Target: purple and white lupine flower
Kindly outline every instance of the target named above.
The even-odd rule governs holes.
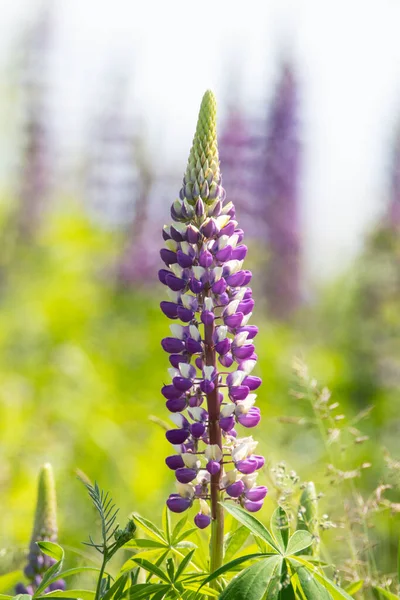
[[[52,468],[50,464],[45,464],[41,469],[39,475],[37,504],[33,531],[29,548],[28,558],[28,562],[24,569],[24,573],[29,583],[18,583],[15,588],[16,594],[26,594],[33,595],[35,591],[41,583],[44,574],[56,561],[52,558],[42,553],[36,542],[46,541],[57,542],[57,536],[56,495]],[[46,593],[58,590],[65,590],[65,584],[64,580],[58,580],[50,584],[51,585],[43,592]]]
[[[233,499],[252,512],[261,507],[265,493],[245,478],[259,470],[264,464],[262,457],[253,454],[257,443],[250,437],[241,439],[236,432],[236,425],[252,429],[260,420],[260,410],[254,406],[256,399],[255,391],[262,381],[252,373],[257,361],[254,344],[258,329],[249,323],[254,305],[250,283],[252,273],[242,267],[248,249],[243,243],[243,232],[237,224],[234,205],[227,201],[220,174],[216,134],[216,106],[213,94],[206,91],[201,105],[198,123],[180,195],[171,208],[172,224],[163,228],[165,246],[160,253],[165,265],[159,272],[159,279],[167,287],[169,300],[161,302],[161,309],[168,318],[182,322],[170,324],[170,334],[162,340],[162,347],[169,354],[171,383],[161,389],[175,427],[165,432],[176,453],[166,459],[167,466],[176,472],[177,492],[168,497],[167,504],[172,512],[182,512],[197,502],[201,508],[194,521],[202,529],[212,522],[211,567],[219,564],[223,535],[223,514],[220,502],[224,497]]]

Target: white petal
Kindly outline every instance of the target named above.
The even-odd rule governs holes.
[[[196,479],[197,483],[202,483],[203,480],[205,480],[208,482],[209,482],[211,477],[207,470],[203,469],[200,469],[199,471]]]
[[[207,516],[210,515],[211,511],[209,505],[204,499],[200,498],[199,500],[200,504],[200,509],[201,513],[207,515]]]
[[[203,275],[204,275],[205,271],[205,270],[203,267],[199,266],[192,267],[192,268],[194,275],[197,280],[200,280]]]
[[[240,371],[235,371],[230,374],[230,380],[232,381],[231,386],[237,386],[241,385],[241,384],[246,376],[246,375],[245,371],[239,370]]]
[[[216,282],[220,280],[222,276],[223,271],[223,267],[215,267],[213,270],[214,282]]]
[[[180,298],[184,307],[188,309],[190,309],[192,308],[195,297],[189,294],[185,294],[182,294]]]
[[[250,374],[254,368],[256,364],[256,361],[254,360],[245,360],[247,361],[243,361],[240,366],[241,370],[242,371],[246,374]]]
[[[247,288],[245,287],[241,287],[234,296],[235,300],[243,300],[245,293],[246,295]]]
[[[228,329],[228,327],[224,325],[220,325],[222,326],[218,326],[216,330],[217,338],[218,341],[221,341],[227,337]]]
[[[215,371],[215,368],[212,366],[205,366],[203,369],[203,373],[204,379],[212,381],[211,380],[213,375]]]
[[[246,487],[246,488],[251,489],[255,484],[258,476],[258,472],[251,473],[253,474],[243,476],[242,479]]]
[[[228,244],[234,248],[235,248],[238,242],[239,236],[236,234],[234,234],[229,238],[228,243]]]
[[[218,240],[218,249],[220,250],[224,248],[227,245],[229,238],[227,235],[222,235]]]
[[[175,303],[178,303],[180,294],[178,293],[180,292],[175,292],[172,290],[168,288],[167,289],[167,294],[170,300]]]
[[[190,378],[191,370],[192,372],[192,367],[190,364],[184,363],[179,363],[179,371],[183,378]]]
[[[208,461],[212,461],[211,460],[219,462],[223,459],[222,458],[223,454],[221,448],[217,445],[219,444],[214,444],[212,445],[207,445],[205,449],[205,456],[207,460]]]
[[[205,411],[202,407],[191,407],[188,411],[192,419],[196,421],[201,422],[203,419]]]
[[[240,347],[238,346],[243,346],[247,340],[248,334],[248,332],[247,331],[237,334],[234,338],[234,342],[235,346]]]
[[[230,216],[225,214],[223,214],[214,219],[218,227],[218,229],[221,229],[227,225],[230,220]],[[225,212],[223,209],[222,212]]]
[[[243,326],[247,325],[247,324],[251,318],[252,314],[253,313],[250,313],[248,314],[243,317],[241,325]]]
[[[230,316],[231,315],[235,314],[236,312],[240,301],[238,300],[234,300],[228,304],[224,311],[224,315]]]
[[[181,266],[179,265],[175,263],[175,264],[170,265],[170,269],[176,277],[181,278],[183,270]]]
[[[194,487],[191,483],[187,484],[183,484],[177,481],[176,486],[177,490],[180,495],[184,497],[192,498],[193,497],[195,492]]]
[[[190,333],[190,335],[194,340],[199,341],[201,340],[200,332],[199,332],[198,328],[194,325],[190,325],[189,329]]]
[[[184,336],[185,331],[185,327],[177,324],[173,324],[169,326],[173,336],[174,337],[182,340]]]
[[[180,243],[180,247],[183,253],[184,252],[188,256],[191,249],[191,247],[189,243],[185,241],[184,241]]]
[[[221,212],[225,215],[233,208],[233,204],[231,201],[229,202],[223,206]],[[227,216],[229,216],[228,214]]]
[[[165,246],[170,250],[175,252],[176,251],[178,247],[178,243],[174,240],[172,239],[168,239],[170,240],[165,241]]]
[[[188,468],[195,469],[193,468],[198,469],[200,466],[200,461],[196,455],[189,453],[184,453],[181,455],[186,467]]]
[[[204,301],[204,305],[206,310],[208,311],[212,311],[214,307],[214,304],[212,298],[208,297],[206,297]]]
[[[176,425],[178,426],[176,427],[182,428],[185,422],[185,418],[182,414],[178,413],[173,413],[169,415],[170,420]]]
[[[179,376],[180,374],[178,370],[179,369],[174,368],[170,367],[172,368],[168,368],[168,372],[172,380],[175,377]]]
[[[221,413],[222,417],[228,417],[232,415],[235,411],[236,406],[235,405],[234,403],[229,403],[231,404],[224,405],[221,409]]]

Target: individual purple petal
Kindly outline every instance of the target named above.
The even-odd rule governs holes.
[[[187,405],[187,401],[185,396],[175,399],[171,399],[166,402],[166,407],[169,411],[173,413],[177,413],[181,412],[185,409]]]
[[[203,324],[208,325],[212,325],[213,321],[214,323],[215,316],[213,312],[212,311],[204,310],[203,310],[201,314],[201,320]]]
[[[238,480],[231,484],[226,488],[226,493],[230,496],[234,498],[237,498],[242,495],[245,489],[245,486],[242,480]]]
[[[194,317],[194,312],[191,310],[179,305],[177,309],[177,315],[181,321],[185,322],[186,323],[192,321]]]
[[[211,475],[215,475],[220,472],[221,468],[221,467],[220,463],[216,461],[211,460],[207,463],[206,468],[206,469]]]
[[[173,455],[166,457],[165,461],[167,465],[171,470],[175,470],[179,468],[183,468],[185,465],[181,455],[177,454],[179,455]]]
[[[172,273],[168,270],[166,269],[162,269],[158,271],[158,275],[160,282],[164,284],[164,285],[168,285],[166,283],[166,276],[171,274]]]
[[[245,427],[250,428],[254,427],[258,425],[261,419],[260,409],[257,407],[251,407],[247,413],[242,413],[237,416],[237,419],[240,424]]]
[[[254,352],[254,346],[250,344],[246,345],[245,345],[233,348],[232,350],[234,357],[240,360],[245,360],[250,358]]]
[[[173,384],[176,388],[182,392],[186,392],[187,391],[192,387],[193,383],[191,380],[183,377],[173,377]]]
[[[189,498],[180,496],[179,494],[171,494],[167,500],[166,504],[171,511],[177,513],[181,513],[188,509],[192,505],[192,500]]]
[[[255,376],[249,375],[248,377],[247,375],[243,381],[243,385],[247,386],[251,391],[253,391],[259,388],[262,382],[260,378]]]
[[[180,250],[178,250],[177,253],[177,263],[183,268],[188,268],[192,266],[193,264],[193,257],[189,256]]]
[[[177,242],[180,242],[184,239],[181,232],[176,229],[173,225],[171,225],[170,230],[170,234],[172,239]]]
[[[250,340],[254,338],[258,333],[258,327],[253,325],[248,325],[244,326],[241,326],[241,327],[237,329],[237,333],[247,332],[247,339]]]
[[[200,228],[201,233],[207,238],[212,238],[216,232],[216,228],[215,223],[213,219],[206,219],[206,220]]]
[[[218,262],[224,262],[228,261],[231,257],[233,253],[232,250],[232,246],[228,245],[216,252],[215,257]]]
[[[267,487],[263,486],[256,486],[254,487],[249,489],[245,491],[245,495],[248,500],[255,502],[257,502],[264,499],[268,491]]]
[[[190,434],[189,430],[183,429],[174,429],[166,431],[166,437],[169,442],[174,445],[181,444],[186,441]]]
[[[213,283],[212,288],[212,292],[217,295],[224,293],[227,287],[227,284],[224,278],[220,278],[219,280]]]
[[[236,469],[240,472],[247,475],[252,473],[256,471],[258,468],[258,461],[252,456],[245,459],[236,462],[235,465]]]
[[[234,427],[235,421],[234,417],[232,416],[229,416],[225,417],[221,417],[219,421],[220,426],[223,431],[228,432]]]
[[[265,463],[265,459],[263,456],[259,455],[253,455],[253,456],[257,461],[257,469],[259,469],[263,467]]]
[[[195,360],[195,363],[198,369],[202,370],[204,366],[204,363],[201,357],[197,357]]]
[[[187,236],[187,241],[191,244],[197,244],[200,238],[200,233],[198,229],[194,226],[190,224],[187,228],[186,234]]]
[[[204,424],[199,422],[194,423],[190,425],[190,430],[193,437],[197,439],[201,438],[204,434],[206,429]]]
[[[200,512],[195,515],[194,520],[195,525],[200,529],[204,529],[210,525],[211,521],[211,517]]]
[[[219,305],[224,306],[226,306],[229,302],[230,300],[229,295],[225,292],[218,296],[218,301]]]
[[[168,318],[172,319],[176,319],[178,316],[178,305],[174,303],[166,301],[162,301],[160,304],[160,307],[162,311]]]
[[[243,313],[243,315],[247,315],[247,314],[251,313],[254,307],[254,300],[250,298],[250,299],[243,300],[239,305],[237,311]]]
[[[226,277],[226,283],[231,287],[238,287],[242,286],[246,276],[244,271],[239,271],[235,273]]]
[[[244,508],[250,512],[256,512],[260,510],[262,508],[263,504],[263,500],[257,501],[252,501],[244,498],[243,503]]]
[[[192,354],[202,353],[203,351],[203,347],[201,342],[189,337],[189,338],[186,339],[186,348],[189,353]]]
[[[54,582],[51,583],[48,588],[50,592],[59,591],[64,591],[66,588],[66,584],[64,580],[60,579],[59,579]]]
[[[245,385],[240,385],[238,386],[234,386],[230,387],[229,391],[229,395],[231,399],[236,401],[241,400],[245,400],[247,397],[250,391],[249,387]]]
[[[173,399],[177,399],[182,397],[182,392],[187,390],[181,390],[179,389],[175,386],[171,384],[167,385],[165,385],[161,390],[161,392],[166,399],[168,400]]]
[[[231,367],[234,361],[232,356],[233,355],[229,353],[223,356],[219,356],[218,360],[222,366],[226,367],[227,368]]]
[[[247,270],[245,271],[244,271],[246,275],[245,279],[242,285],[245,286],[247,286],[250,282],[252,278],[252,272],[248,270]]]
[[[224,316],[224,322],[229,328],[234,329],[235,329],[241,325],[243,318],[244,314],[241,312],[236,312],[235,314],[231,315]]]
[[[225,235],[229,237],[232,236],[235,230],[236,222],[232,220],[223,228],[222,228],[219,234],[220,236]]]
[[[169,353],[178,353],[184,350],[185,346],[184,342],[183,341],[176,338],[170,337],[166,338],[162,338],[161,344],[164,350]]]
[[[201,391],[205,394],[209,394],[215,389],[215,385],[212,381],[208,380],[205,379],[200,382],[200,387]]]
[[[231,347],[231,341],[229,338],[225,338],[219,342],[215,345],[215,349],[218,354],[223,355],[228,353]]]
[[[169,356],[169,360],[171,364],[174,368],[178,368],[180,363],[187,363],[188,361],[185,355],[179,354],[172,354]]]
[[[199,294],[202,290],[204,286],[202,282],[192,277],[189,281],[189,289],[195,294]]]
[[[189,483],[195,479],[197,475],[197,470],[184,467],[183,468],[179,468],[175,470],[175,474],[176,478],[179,482],[184,484]]]
[[[211,253],[207,250],[204,250],[200,252],[199,257],[199,265],[205,268],[207,268],[211,266],[213,262],[213,257]]]
[[[168,249],[164,248],[160,250],[160,254],[161,258],[166,265],[169,266],[169,265],[177,263],[177,253]]]
[[[172,274],[170,274],[166,276],[166,283],[169,288],[174,291],[179,291],[183,290],[186,286],[186,281],[180,278],[179,278]]]
[[[247,252],[247,247],[244,245],[240,245],[233,249],[231,256],[231,259],[239,260],[239,261],[243,260],[246,256]]]

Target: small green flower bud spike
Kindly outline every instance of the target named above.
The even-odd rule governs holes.
[[[57,537],[57,516],[56,493],[54,478],[51,464],[47,463],[41,467],[39,474],[38,485],[38,492],[34,526],[32,537],[32,542],[43,541],[56,541]]]
[[[316,492],[314,482],[308,482],[301,495],[298,513],[298,520],[297,529],[306,530],[314,537],[313,545],[302,552],[305,554],[316,556],[319,556],[319,541],[318,518],[318,498]]]
[[[221,180],[217,142],[216,118],[217,114],[216,101],[214,94],[208,90],[204,95],[202,100],[195,134],[189,157],[188,164],[184,179],[184,185],[182,193],[190,205],[195,206],[199,198],[208,204],[212,204],[217,199]]]

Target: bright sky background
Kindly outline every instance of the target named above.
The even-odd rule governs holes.
[[[205,89],[211,87],[223,99],[231,76],[225,70],[233,60],[239,64],[237,83],[242,88],[242,97],[265,113],[267,100],[273,89],[276,61],[289,38],[301,77],[302,115],[305,155],[304,159],[303,214],[307,269],[313,277],[322,278],[344,267],[362,243],[362,235],[384,207],[388,158],[396,121],[400,116],[400,0],[209,0],[53,0],[56,17],[56,39],[53,65],[55,78],[53,100],[59,138],[66,152],[80,146],[90,116],[105,91],[104,76],[119,64],[132,78],[132,104],[136,116],[144,118],[152,152],[157,159],[185,166],[200,100]],[[36,5],[34,0],[1,0],[0,44],[1,67],[5,69],[23,24],[29,21]]]

